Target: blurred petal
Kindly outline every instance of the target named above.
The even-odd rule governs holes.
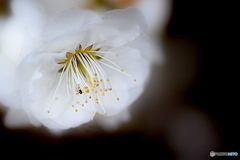
[[[28,116],[23,110],[17,109],[9,109],[6,115],[5,114],[5,119],[4,123],[7,127],[12,128],[22,128],[31,126],[31,124],[29,120]]]
[[[146,31],[147,27],[147,25],[146,20],[143,14],[139,9],[135,8],[129,8],[127,9],[122,9],[114,10],[106,12],[103,16],[103,20],[108,21],[106,20],[113,21],[122,21],[127,22],[131,24],[135,24],[139,25],[140,28],[144,31]]]
[[[39,34],[40,33],[41,29],[45,23],[47,17],[43,9],[40,4],[39,5],[36,1],[30,0],[13,0],[11,4],[12,4],[12,10],[17,21],[19,25],[29,33],[34,36]]]
[[[72,9],[59,13],[52,17],[44,27],[43,32],[43,36],[46,41],[48,41],[52,40],[56,38],[60,38],[70,34],[74,34],[80,31],[83,31],[90,28],[94,25],[98,24],[102,22],[101,17],[97,14],[93,12],[85,10],[82,10]]]

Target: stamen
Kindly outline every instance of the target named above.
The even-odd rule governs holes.
[[[89,46],[86,48],[84,50],[80,44],[76,47],[75,52],[66,52],[66,58],[62,60],[59,64],[64,64],[62,68],[57,72],[61,72],[60,78],[53,94],[53,97],[49,108],[46,113],[50,113],[51,108],[54,103],[53,99],[58,100],[60,99],[56,96],[61,85],[64,79],[65,79],[67,83],[66,88],[68,97],[75,103],[70,105],[71,107],[75,108],[75,112],[80,111],[76,108],[81,106],[84,107],[88,102],[94,111],[92,119],[97,113],[95,106],[100,105],[104,115],[108,114],[101,101],[101,96],[104,96],[107,91],[111,91],[111,94],[115,95],[117,101],[121,100],[116,94],[110,82],[108,75],[102,67],[103,65],[118,72],[133,78],[128,74],[118,65],[104,56],[104,55],[109,54],[119,56],[117,53],[105,51],[101,51],[101,48],[95,49],[94,51],[94,45]],[[134,79],[132,80],[135,82],[138,80]]]

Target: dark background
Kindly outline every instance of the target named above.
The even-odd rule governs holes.
[[[237,88],[238,84],[236,81],[239,67],[236,65],[240,62],[236,62],[238,53],[239,51],[235,45],[238,40],[237,31],[235,28],[236,15],[236,10],[233,3],[229,2],[211,1],[185,1],[187,0],[181,1],[175,0],[173,7],[173,14],[168,30],[168,34],[172,36],[184,36],[189,38],[196,42],[200,47],[202,49],[200,69],[198,74],[196,83],[193,86],[189,98],[193,103],[199,106],[213,117],[214,120],[220,129],[220,133],[223,137],[221,152],[229,152],[234,151],[239,153],[240,146],[239,145],[239,133],[238,129],[239,117],[238,109],[239,105],[238,99],[239,100]],[[224,157],[227,159],[231,157]]]
[[[238,98],[239,92],[237,89],[236,76],[238,75],[237,64],[234,60],[237,59],[238,50],[233,49],[234,44],[237,40],[236,31],[233,27],[232,19],[234,19],[235,11],[229,2],[215,2],[195,0],[175,0],[172,6],[172,15],[167,30],[163,36],[167,45],[178,44],[178,41],[171,42],[172,39],[184,38],[194,43],[199,50],[198,57],[199,68],[198,68],[195,80],[185,97],[186,101],[197,106],[209,114],[218,128],[218,133],[221,138],[221,142],[219,145],[219,152],[238,152],[240,155],[238,124],[239,126],[239,114],[236,109],[239,107]],[[135,131],[119,133],[102,133],[93,137],[83,137],[79,138],[69,137],[63,137],[60,141],[55,137],[42,136],[35,131],[35,135],[21,131],[9,130],[0,125],[0,136],[1,154],[8,150],[11,156],[29,156],[33,158],[39,157],[48,158],[50,154],[57,157],[63,153],[70,157],[83,158],[109,158],[113,159],[120,158],[140,158],[144,156],[148,159],[173,159],[177,158],[172,152],[171,148],[161,136],[152,138],[147,136],[144,136]],[[233,159],[233,157],[225,157],[227,159]],[[224,159],[224,157],[218,157],[220,159]]]

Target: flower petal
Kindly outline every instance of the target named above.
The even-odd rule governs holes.
[[[28,115],[23,110],[19,109],[11,109],[13,108],[9,109],[6,115],[5,116],[4,124],[8,127],[11,128],[22,128],[31,126],[31,124],[29,120]]]
[[[111,49],[110,51],[118,54],[118,56],[106,55],[106,59],[107,58],[116,64],[120,67],[121,67],[118,71],[103,65],[102,66],[109,76],[108,77],[111,81],[112,88],[118,90],[127,90],[130,88],[136,87],[137,86],[144,85],[150,73],[150,67],[147,60],[144,58],[139,50],[127,47],[123,47],[119,48]],[[123,68],[124,72],[119,71]]]
[[[16,90],[14,78],[14,74],[15,68],[12,62],[0,53],[0,90],[0,100],[1,104],[5,105],[6,106],[10,106],[14,107],[16,106],[18,95],[17,97],[18,92]]]
[[[72,98],[72,96],[68,96],[66,84],[68,83],[64,79],[57,91],[56,89],[61,75],[58,71],[62,66],[58,64],[54,61],[62,55],[54,53],[50,53],[48,54],[40,54],[29,55],[19,67],[21,68],[21,72],[28,72],[27,77],[20,76],[21,89],[22,93],[21,95],[22,99],[22,107],[28,114],[30,118],[32,117],[38,120],[45,126],[51,129],[66,129],[79,126],[90,121],[93,117],[94,111],[90,104],[83,104],[86,106],[82,107],[77,101]],[[28,66],[33,66],[32,61],[35,65],[34,69],[29,70]]]
[[[95,107],[99,110],[97,110],[100,114],[110,116],[114,116],[120,113],[126,109],[128,107],[142,94],[144,86],[140,86],[138,87],[132,88],[128,90],[114,90],[115,93],[108,92],[105,96],[100,97],[101,101],[100,104],[102,104],[102,109],[100,105]],[[118,100],[116,99],[119,98]]]
[[[144,15],[139,9],[135,8],[129,8],[127,9],[119,9],[106,12],[103,16],[103,20],[106,21],[121,21],[126,22],[131,24],[135,24],[139,25],[140,28],[144,31],[148,30],[147,29],[147,23]]]
[[[12,10],[14,14],[14,19],[15,17],[17,21],[19,26],[20,26],[24,29],[29,33],[34,36],[39,35],[43,25],[45,24],[47,16],[46,15],[40,4],[39,5],[36,1],[30,0],[13,0],[11,4]]]
[[[95,26],[91,29],[89,30],[85,40],[87,43],[87,45],[91,45],[94,44],[98,46],[96,47],[103,47],[101,46],[108,47],[119,47],[124,45],[130,42],[135,40],[140,34],[140,30],[138,26],[133,24],[124,23],[123,21],[104,21],[103,24]]]
[[[80,31],[85,30],[92,27],[94,25],[102,22],[101,17],[97,14],[93,12],[85,10],[70,9],[70,10],[65,11],[58,14],[57,14],[51,18],[50,19],[45,26],[43,30],[43,36],[46,41],[49,41],[55,39],[55,38],[64,37],[64,36],[74,34]]]

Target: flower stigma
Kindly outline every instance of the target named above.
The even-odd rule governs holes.
[[[79,112],[81,107],[85,107],[88,103],[92,106],[93,114],[92,120],[97,113],[96,105],[100,105],[102,111],[104,115],[109,115],[103,104],[101,100],[101,96],[106,96],[107,92],[108,92],[114,95],[116,101],[120,101],[120,99],[114,91],[114,89],[111,84],[111,80],[106,72],[101,66],[105,66],[127,76],[133,79],[133,82],[136,82],[138,80],[132,78],[132,76],[127,73],[119,66],[115,63],[104,56],[106,54],[110,54],[119,58],[119,54],[107,51],[103,51],[99,48],[95,49],[93,44],[83,49],[81,44],[77,46],[74,52],[67,52],[65,58],[63,59],[56,60],[58,64],[62,64],[64,66],[58,70],[60,77],[57,85],[50,105],[46,113],[51,113],[51,109],[55,101],[57,101],[62,97],[57,97],[58,89],[59,91],[60,86],[66,83],[66,90],[67,94],[72,100],[70,105],[74,110],[75,112]]]

